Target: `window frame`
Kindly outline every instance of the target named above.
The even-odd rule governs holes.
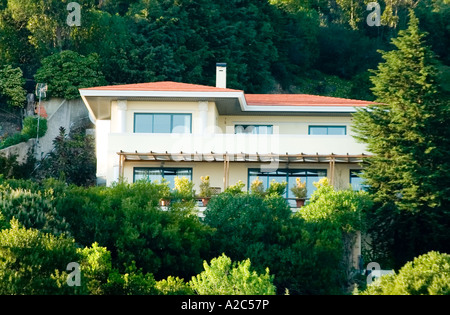
[[[252,133],[236,133],[236,127],[240,126],[245,127],[244,130],[248,127],[252,126],[253,127],[270,127],[270,129],[271,133],[266,133],[272,135],[273,133],[273,129],[274,125],[266,124],[243,124],[237,123],[239,124],[234,124],[234,134],[254,134]],[[258,134],[259,136],[260,133],[259,132],[255,134]],[[261,134],[261,135],[265,135],[263,134]]]
[[[316,177],[308,174],[308,172],[316,172],[318,173],[317,177],[321,178],[327,177],[328,173],[327,169],[310,169],[306,168],[298,169],[278,169],[274,172],[264,172],[259,168],[248,168],[247,173],[247,191],[250,191],[251,182],[250,179],[250,172],[255,171],[260,174],[267,173],[267,174],[263,176],[267,176],[267,182],[265,184],[266,189],[270,183],[269,177],[284,177],[280,174],[281,175],[273,174],[269,174],[272,173],[285,172],[284,179],[288,183],[285,194],[283,197],[289,199],[295,199],[295,197],[289,189],[293,186],[289,186],[289,178],[306,177]],[[304,171],[305,175],[295,175],[289,176],[294,173],[299,173]],[[319,174],[321,171],[324,175],[321,177]],[[256,176],[261,178],[262,175],[251,175]],[[309,196],[313,193],[308,191]],[[306,199],[309,199],[308,195]],[[307,184],[308,187],[308,181]]]
[[[308,135],[314,135],[316,134],[311,134],[311,128],[327,128],[327,134],[324,135],[335,136],[332,134],[330,135],[329,133],[329,129],[339,128],[343,128],[344,130],[344,134],[342,135],[347,135],[347,126],[345,125],[309,125],[308,128]],[[338,136],[343,136],[341,135],[335,135]]]
[[[177,171],[181,170],[184,171],[188,171],[189,173],[190,178],[188,177],[190,181],[192,181],[193,175],[193,168],[185,167],[133,167],[133,183],[137,182],[136,181],[136,170],[158,170],[163,171],[161,175],[163,179],[164,177],[164,170],[171,171]],[[147,178],[146,181],[153,182]]]
[[[176,133],[187,133],[192,134],[192,113],[167,113],[163,112],[159,113],[149,112],[135,112],[133,118],[133,133],[162,133],[167,134],[166,132],[155,132],[154,130],[155,126],[154,122],[156,114],[157,115],[170,115],[170,132],[167,133],[169,134]],[[136,132],[136,119],[138,115],[152,115],[152,131],[148,132]],[[179,116],[181,115],[185,116],[189,116],[189,132],[173,132],[173,117],[177,115]]]

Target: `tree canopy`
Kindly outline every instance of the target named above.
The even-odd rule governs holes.
[[[21,69],[31,92],[36,73],[43,73],[51,57],[71,51],[89,59],[95,54],[98,67],[95,71],[102,74],[108,84],[120,84],[169,80],[200,84],[215,85],[215,62],[228,62],[228,87],[244,90],[249,93],[294,92],[336,96],[372,100],[367,70],[375,68],[380,60],[377,49],[387,50],[390,39],[406,26],[408,9],[413,8],[420,19],[421,28],[429,33],[426,39],[444,66],[450,66],[448,47],[450,35],[447,23],[450,13],[448,0],[435,0],[379,1],[382,12],[380,27],[367,26],[366,1],[334,0],[301,1],[297,0],[220,0],[216,1],[188,0],[78,1],[81,6],[80,26],[68,26],[68,1],[46,0],[5,0],[0,3],[0,64]],[[78,75],[86,75],[84,68],[90,73],[92,63],[79,62]],[[97,80],[88,84],[100,84]],[[49,84],[49,90],[56,89]]]

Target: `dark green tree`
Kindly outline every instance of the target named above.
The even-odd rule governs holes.
[[[381,51],[384,62],[380,63],[371,80],[374,85],[372,89],[378,104],[357,111],[354,117],[354,130],[358,141],[365,143],[373,156],[367,159],[365,165],[364,177],[375,200],[380,205],[377,212],[373,214],[374,228],[380,236],[379,243],[389,240],[385,248],[393,259],[396,266],[400,266],[417,255],[434,249],[448,251],[450,242],[448,233],[450,204],[450,163],[448,159],[450,152],[450,130],[449,99],[440,89],[435,58],[429,47],[425,45],[425,34],[419,30],[419,21],[411,10],[408,29],[400,31],[398,38],[391,40],[396,49],[387,52]],[[374,244],[379,242],[374,238]]]
[[[26,92],[24,88],[25,81],[23,77],[23,74],[20,68],[13,68],[12,66],[8,65],[0,68],[0,106],[6,104],[12,107],[21,107],[25,104],[26,98]]]
[[[53,140],[54,148],[49,157],[42,161],[37,174],[37,178],[60,178],[71,184],[87,186],[94,185],[96,181],[96,164],[94,140],[88,135],[81,133],[77,133],[71,136],[67,136],[63,127],[61,127],[59,135]]]
[[[69,99],[74,99],[79,97],[79,88],[84,88],[88,87],[105,85],[106,81],[100,67],[98,55],[94,53],[86,56],[81,55],[73,51],[66,50],[43,59],[41,68],[39,68],[35,76],[36,82],[44,82],[48,84],[48,97],[59,97]]]

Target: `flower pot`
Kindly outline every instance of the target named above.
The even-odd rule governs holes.
[[[202,202],[204,207],[206,207],[208,203],[211,198],[209,197],[204,197],[203,199],[202,197]]]
[[[303,207],[305,203],[305,199],[296,199],[297,208],[299,208]]]

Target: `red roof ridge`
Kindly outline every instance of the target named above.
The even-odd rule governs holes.
[[[117,85],[112,85],[95,87],[85,88],[79,90],[116,90],[139,91],[176,91],[199,92],[243,92],[239,90],[224,88],[220,88],[211,86],[195,84],[187,83],[183,83],[171,81],[160,81],[156,82],[140,83]]]

